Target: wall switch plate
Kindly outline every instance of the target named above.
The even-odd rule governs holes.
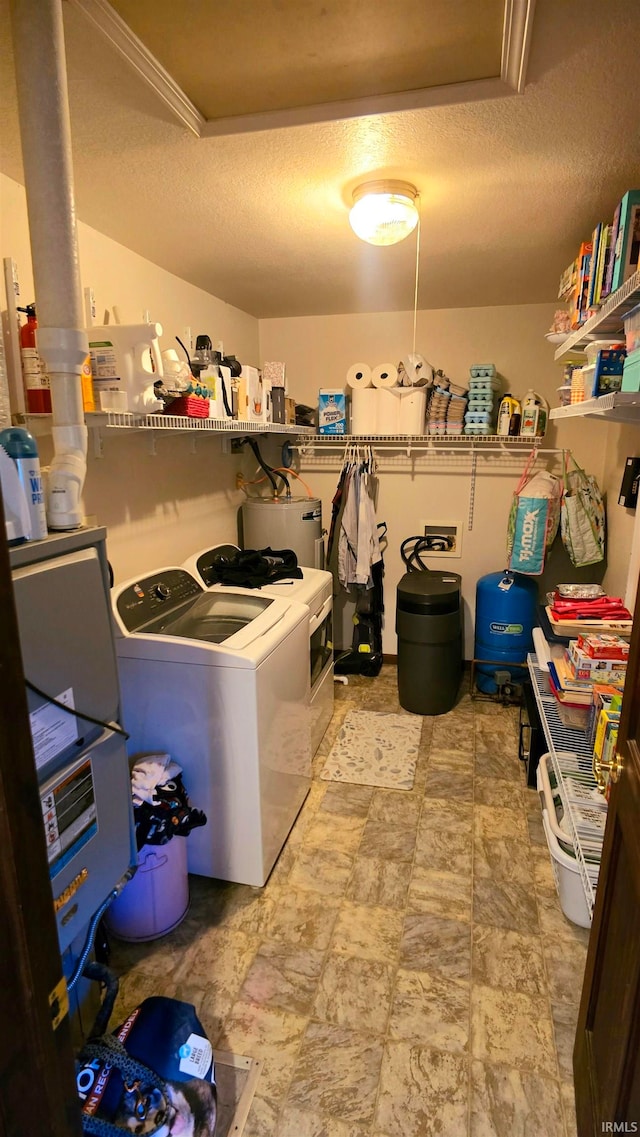
[[[460,522],[441,522],[429,520],[420,522],[420,532],[426,537],[431,538],[436,542],[439,537],[443,538],[443,546],[451,545],[447,547],[430,549],[424,554],[428,557],[450,559],[459,559],[462,555],[462,535],[463,529]]]

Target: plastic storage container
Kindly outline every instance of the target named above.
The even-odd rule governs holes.
[[[462,675],[462,637],[461,578],[457,573],[438,571],[418,571],[404,574],[397,587],[396,630],[398,637],[398,687],[400,703],[405,710],[424,715],[443,715],[452,708],[456,700]]]
[[[106,917],[107,926],[114,935],[123,940],[136,942],[156,939],[174,929],[186,916],[189,905],[189,895],[186,838],[176,836],[164,845],[144,845],[138,855],[138,871],[117,899],[111,904]]]
[[[538,591],[535,582],[530,578],[521,574],[507,571],[488,574],[478,580],[476,588],[476,602],[474,658],[479,661],[476,672],[476,683],[479,690],[488,694],[496,694],[497,686],[494,676],[497,671],[508,671],[513,681],[522,682],[525,676],[523,665],[533,645],[532,634],[536,618]]]
[[[640,348],[640,305],[635,305],[623,318],[625,337],[626,349],[628,353],[632,352]]]

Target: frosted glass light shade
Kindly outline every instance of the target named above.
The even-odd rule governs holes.
[[[416,204],[417,190],[411,184],[400,182],[383,181],[366,183],[358,187],[353,194],[354,203],[350,211],[349,218],[351,226],[358,237],[371,244],[379,246],[392,245],[406,238],[416,227],[419,215]]]

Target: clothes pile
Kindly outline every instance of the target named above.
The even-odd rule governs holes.
[[[164,845],[175,836],[187,836],[194,828],[205,826],[207,819],[202,811],[191,807],[182,779],[182,768],[165,753],[144,754],[134,762],[131,772],[131,782],[136,840],[138,851],[145,845]]]
[[[238,550],[232,557],[220,555],[213,559],[210,571],[210,584],[219,583],[241,587],[256,588],[285,579],[302,579],[303,573],[299,567],[295,552],[289,549],[279,550],[266,549],[260,550]]]

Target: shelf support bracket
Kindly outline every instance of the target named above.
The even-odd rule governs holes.
[[[104,450],[102,433],[99,427],[92,427],[91,431],[93,439],[93,450],[95,459],[102,459],[104,456]]]
[[[151,430],[148,435],[147,444],[148,442],[148,451],[149,455],[155,457],[157,454],[156,435],[155,431]]]

